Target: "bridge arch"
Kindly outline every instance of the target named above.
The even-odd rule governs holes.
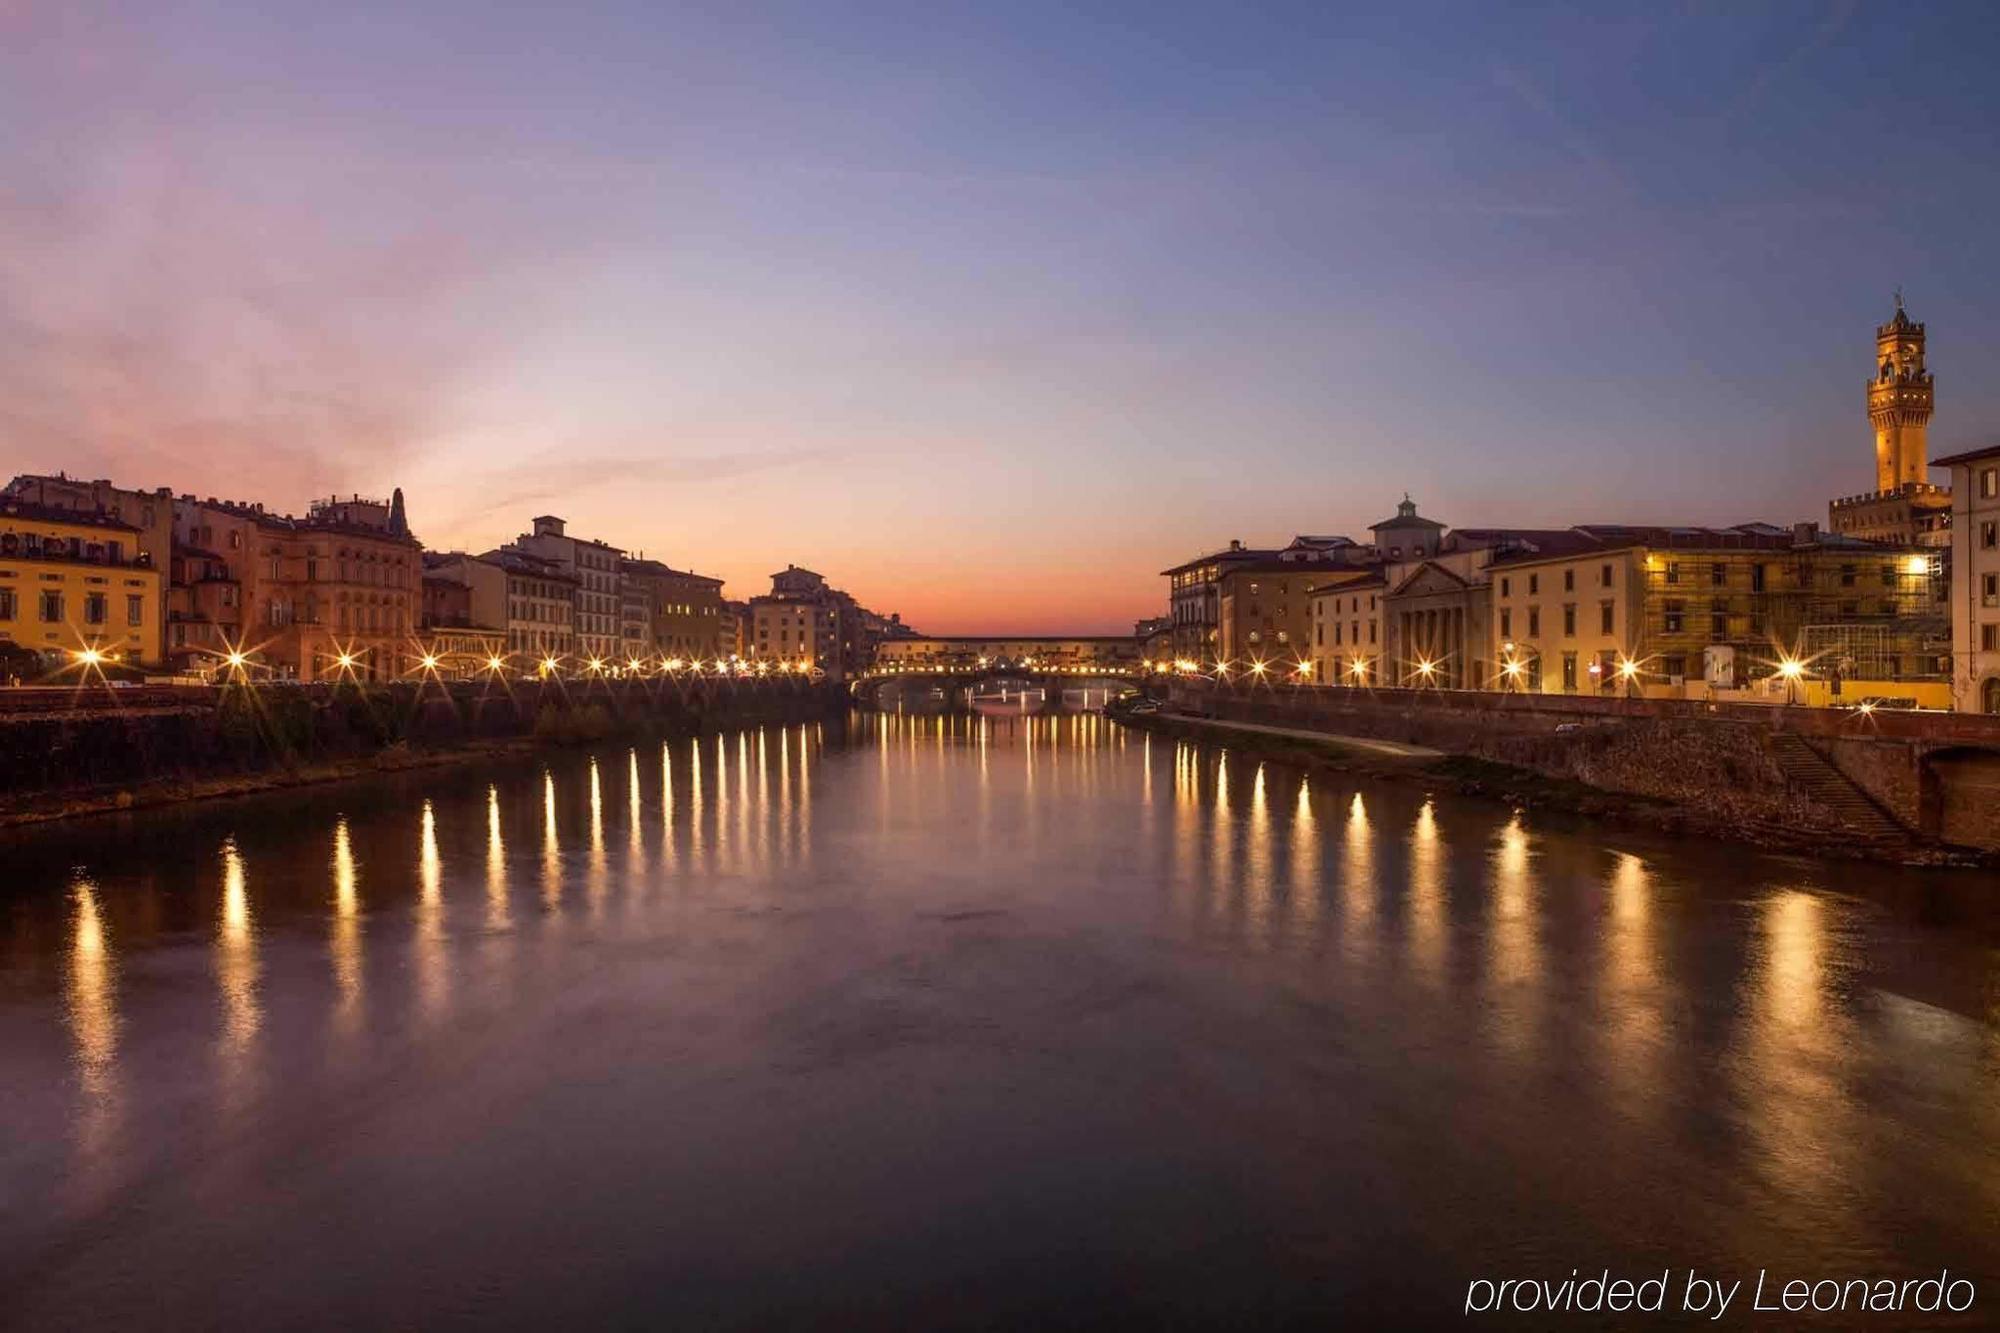
[[[1922,831],[1949,844],[1986,850],[2000,850],[2000,749],[1970,745],[1940,747],[1923,754],[1919,761],[1919,805]]]

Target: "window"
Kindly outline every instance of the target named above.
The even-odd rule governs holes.
[[[1576,630],[1576,608],[1574,604],[1566,604],[1563,608],[1563,635],[1567,638],[1575,638]]]
[[[1987,606],[2000,605],[2000,575],[1988,573],[1981,576],[1981,604]],[[0,618],[6,618],[2,613]]]
[[[1574,693],[1577,688],[1577,671],[1578,661],[1577,652],[1567,651],[1562,654],[1562,687],[1565,692]]]
[[[1664,603],[1663,610],[1663,631],[1672,634],[1682,633],[1683,621],[1684,603],[1676,600],[1671,600]]]
[[[85,596],[84,617],[85,623],[92,625],[103,625],[107,618],[107,599],[103,593],[91,592]]]
[[[14,620],[18,616],[16,593],[11,589],[0,589],[0,620]]]
[[[1766,584],[1766,566],[1760,563],[1750,566],[1751,582],[1751,588],[1753,592],[1764,592]]]
[[[1988,652],[2000,651],[2000,623],[1989,623],[1981,624],[1981,650]]]
[[[1661,658],[1661,672],[1672,681],[1678,678],[1684,678],[1686,674],[1687,658],[1682,655],[1668,655]]]
[[[1528,612],[1528,637],[1537,639],[1540,635],[1540,624],[1539,607],[1529,607]]]
[[[1680,567],[1678,562],[1668,562],[1665,568],[1665,582],[1669,584],[1678,584],[1680,580]]]
[[[1840,568],[1840,586],[1845,587],[1855,586],[1857,579],[1856,565],[1844,564]]]
[[[1529,576],[1528,589],[1528,593],[1533,596],[1539,592],[1539,574],[1532,574]]]
[[[1502,597],[1506,597],[1511,596],[1511,580],[1507,577],[1503,577],[1500,581],[1500,591]]]
[[[1600,566],[1600,587],[1612,587],[1613,577],[1613,567],[1609,562]]]
[[[1711,607],[1710,640],[1720,642],[1728,637],[1728,619],[1726,603],[1716,602]]]
[[[2000,468],[1989,467],[1981,470],[1979,484],[1979,493],[1982,498],[1993,498],[2000,497]]]
[[[40,606],[40,618],[43,623],[58,624],[64,620],[63,594],[59,591],[45,590],[41,593]]]
[[[1574,591],[1575,585],[1575,573],[1574,569],[1565,569],[1563,572],[1563,588],[1565,592]]]
[[[1600,602],[1600,633],[1610,636],[1614,631],[1614,603],[1609,601]]]
[[[1980,544],[1983,549],[1992,549],[2000,544],[2000,525],[1993,521],[1989,520],[1981,523],[1980,528]]]
[[[1722,562],[1714,562],[1711,566],[1711,586],[1725,586],[1727,579],[1727,566]]]
[[[1500,633],[1503,639],[1508,639],[1512,637],[1511,620],[1511,608],[1502,608],[1499,613],[1500,619]]]

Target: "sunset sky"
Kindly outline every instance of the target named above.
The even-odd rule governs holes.
[[[67,470],[301,510],[311,495],[402,486],[427,545],[484,549],[554,511],[580,532],[723,577],[743,597],[792,560],[929,631],[1122,631],[1165,606],[1159,568],[1225,542],[1364,530],[1408,490],[1431,516],[1461,525],[1824,520],[1826,499],[1873,485],[1863,394],[1873,337],[1899,283],[1931,334],[1935,456],[2000,437],[2000,23],[1990,5],[1634,5],[1625,18],[1496,6],[894,5],[86,4],[0,0],[0,470]]]

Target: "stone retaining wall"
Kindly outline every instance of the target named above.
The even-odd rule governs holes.
[[[202,692],[201,700],[176,706],[0,715],[0,793],[14,795],[256,771],[366,756],[400,746],[447,748],[479,740],[539,736],[552,741],[587,740],[624,732],[680,730],[821,715],[847,706],[841,687],[792,679],[706,679],[577,684],[403,685],[369,688],[236,687]]]

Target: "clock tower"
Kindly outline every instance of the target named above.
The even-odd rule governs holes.
[[[1890,492],[1910,483],[1927,483],[1927,425],[1933,410],[1934,395],[1933,378],[1924,366],[1925,326],[1908,318],[1899,291],[1892,320],[1877,328],[1875,370],[1867,389],[1868,414],[1875,432],[1878,491]]]
[[[1876,328],[1875,353],[1867,389],[1867,406],[1875,443],[1875,491],[1833,500],[1829,507],[1829,526],[1838,534],[1907,546],[1944,547],[1950,543],[1950,488],[1933,485],[1928,479],[1927,429],[1934,405],[1933,377],[1925,367],[1926,326],[1909,318],[1899,290],[1892,319]]]

